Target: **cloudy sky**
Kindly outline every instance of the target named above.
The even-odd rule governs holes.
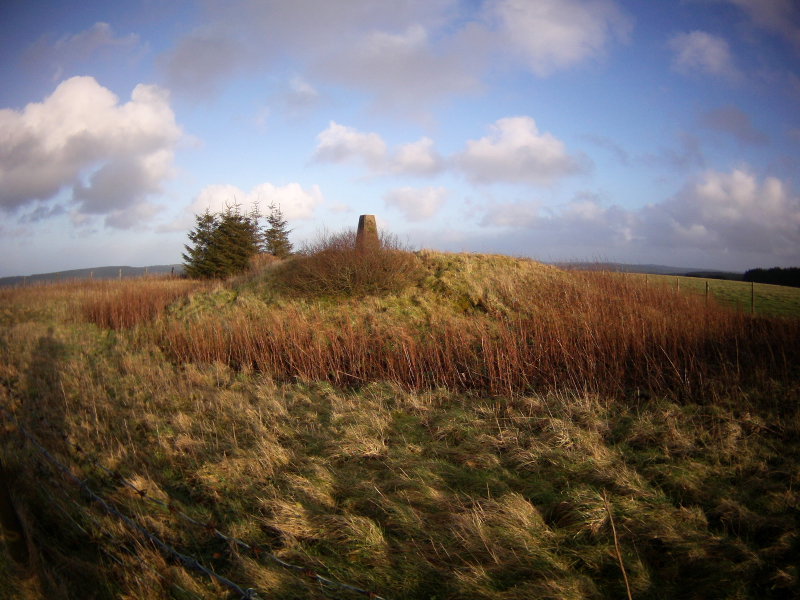
[[[548,260],[602,260],[725,269],[800,265],[800,4],[794,0],[323,0],[152,0],[63,2],[28,0],[0,3],[0,276],[119,264],[136,266],[177,263],[196,213],[220,210],[226,202],[280,204],[298,244],[321,230],[356,226],[358,214],[375,214],[380,225],[416,246],[456,251],[500,252]]]

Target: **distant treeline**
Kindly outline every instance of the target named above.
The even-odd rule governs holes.
[[[758,268],[749,270],[744,273],[743,280],[750,282],[765,283],[785,286],[800,287],[800,267],[795,267],[785,268],[776,267],[768,269]]]
[[[741,281],[744,276],[740,273],[716,271],[693,271],[685,274],[686,277],[692,277],[708,279],[712,279],[734,281]]]

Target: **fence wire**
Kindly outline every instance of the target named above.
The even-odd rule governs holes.
[[[250,544],[220,531],[213,522],[205,523],[194,518],[179,509],[172,499],[166,503],[148,494],[146,489],[141,489],[122,476],[119,470],[111,470],[99,462],[97,458],[88,452],[79,444],[73,443],[66,434],[47,421],[46,417],[38,416],[38,421],[48,428],[86,461],[106,474],[114,480],[132,490],[137,496],[166,510],[169,514],[179,518],[245,551],[257,560],[265,559],[283,568],[328,587],[342,590],[367,597],[373,600],[387,600],[374,592],[328,578],[307,567],[292,564],[255,544]],[[245,599],[260,600],[253,589],[244,590],[239,586],[201,565],[192,557],[187,557],[163,542],[150,532],[132,521],[89,489],[85,484],[46,450],[19,422],[15,416],[0,405],[0,409],[10,421],[14,423],[23,434],[37,449],[44,456],[61,470],[87,494],[109,513],[115,516],[186,566],[199,570],[235,592]]]

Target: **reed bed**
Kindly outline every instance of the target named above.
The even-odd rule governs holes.
[[[83,285],[80,289],[79,315],[85,320],[98,326],[116,330],[133,327],[138,324],[154,320],[163,313],[168,305],[196,290],[208,286],[195,280],[165,277],[137,280],[107,280]]]
[[[794,340],[800,337],[798,321],[755,319],[720,306],[695,294],[682,294],[610,273],[572,273],[545,281],[534,290],[523,289],[527,282],[510,279],[495,287],[495,305],[464,300],[437,306],[417,314],[398,317],[396,311],[376,309],[370,302],[351,301],[332,306],[326,303],[298,302],[277,306],[244,304],[221,314],[198,313],[185,320],[170,319],[159,324],[157,336],[159,345],[175,363],[221,362],[237,369],[254,369],[280,381],[305,380],[325,381],[338,386],[358,386],[371,381],[389,381],[410,390],[441,388],[504,395],[544,389],[576,389],[617,393],[640,389],[692,392],[711,380],[733,382],[744,372],[759,376],[783,373],[796,356]],[[459,310],[459,302],[469,303],[470,309]]]

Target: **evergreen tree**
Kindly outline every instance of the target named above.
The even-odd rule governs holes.
[[[207,278],[215,276],[212,263],[213,241],[218,224],[217,215],[207,209],[202,215],[195,215],[196,223],[195,229],[187,234],[192,245],[184,245],[187,252],[182,254],[184,261],[184,271],[187,276],[194,278]]]
[[[185,271],[188,276],[201,278],[224,277],[242,272],[248,267],[249,259],[259,251],[259,225],[255,214],[244,215],[239,212],[239,205],[229,206],[221,213],[211,213],[207,210],[203,215],[196,216],[197,223],[194,230],[188,234],[193,246],[185,245],[187,253],[183,254]]]
[[[269,205],[270,213],[266,218],[269,227],[263,234],[263,250],[278,258],[287,258],[292,252],[292,245],[287,235],[292,231],[287,229],[287,222],[284,218],[279,205],[277,207],[274,202]]]

